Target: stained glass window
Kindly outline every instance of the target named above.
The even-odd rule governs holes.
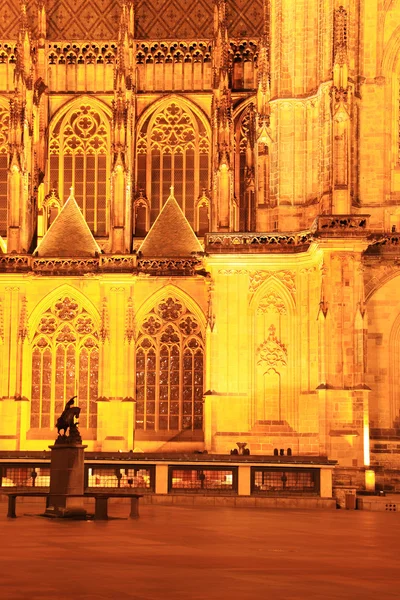
[[[151,311],[142,322],[137,344],[136,361],[136,428],[152,431],[200,430],[203,426],[203,410],[204,346],[203,335],[197,319],[180,300],[169,295]]]
[[[77,404],[81,409],[79,420],[80,426],[84,428],[97,428],[98,371],[99,364],[98,335],[92,318],[76,301],[65,295],[43,314],[39,324],[33,341],[32,364],[32,383],[31,428],[52,428],[63,409],[67,400],[74,395],[78,395]]]
[[[60,200],[64,202],[69,197],[71,185],[74,189],[74,195],[92,232],[100,237],[108,232],[107,198],[109,194],[110,163],[109,158],[109,136],[106,118],[89,104],[83,104],[77,108],[69,112],[64,118],[59,120],[52,131],[50,142],[50,187],[58,189]]]
[[[138,190],[142,192],[150,202],[150,225],[155,221],[163,205],[170,194],[170,187],[174,185],[174,195],[176,199],[193,228],[198,227],[198,219],[195,214],[197,201],[203,188],[209,189],[210,149],[210,143],[204,124],[199,117],[186,108],[182,107],[177,101],[173,101],[158,112],[148,117],[141,129],[138,142],[137,171],[137,180]]]

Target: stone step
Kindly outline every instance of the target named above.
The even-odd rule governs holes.
[[[260,420],[255,423],[252,429],[253,432],[268,433],[287,433],[295,431],[289,425],[286,421],[282,420],[283,421],[273,420]]]

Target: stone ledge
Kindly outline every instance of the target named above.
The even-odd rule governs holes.
[[[336,509],[336,501],[332,498],[308,497],[269,497],[241,496],[212,496],[183,494],[165,495],[149,495],[143,497],[141,501],[143,504],[164,505],[207,506],[219,506],[239,508],[271,508],[275,509],[279,508],[292,509],[326,509],[331,510]]]

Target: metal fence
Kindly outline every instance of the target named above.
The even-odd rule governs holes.
[[[0,488],[26,489],[27,488],[47,488],[50,484],[50,469],[48,465],[44,466],[32,465],[21,465],[17,466],[13,465],[4,465],[0,467]]]
[[[168,464],[168,493],[222,494],[234,495],[238,493],[239,466],[213,466],[208,464],[174,465]],[[85,463],[84,478],[84,487],[88,490],[136,491],[140,493],[155,493],[155,485],[157,464],[120,463],[116,462],[100,463],[92,462]],[[250,473],[250,486],[252,495],[273,495],[277,496],[304,495],[320,495],[320,468],[252,466]],[[37,462],[33,463],[4,463],[0,464],[0,488],[5,492],[15,490],[29,490],[33,488],[48,489],[50,485],[50,464]]]
[[[251,472],[251,493],[258,495],[282,495],[305,494],[318,494],[320,487],[320,469],[295,468],[287,469],[280,469],[252,467]]]
[[[143,492],[154,492],[155,488],[155,465],[138,465],[132,466],[109,465],[99,466],[92,464],[85,466],[86,487],[89,489],[106,489],[131,490]]]
[[[219,467],[199,466],[175,467],[169,466],[169,484],[168,488],[169,492],[183,492],[200,493],[204,492],[213,493],[237,493],[238,487],[237,467],[225,468]]]

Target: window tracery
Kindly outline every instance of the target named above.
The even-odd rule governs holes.
[[[66,401],[74,395],[78,395],[78,404],[81,409],[79,421],[82,428],[97,428],[98,369],[99,365],[99,340],[95,324],[89,313],[70,297],[65,296],[53,304],[43,315],[38,325],[33,339],[32,362],[31,428],[51,428],[62,411]]]
[[[244,231],[248,230],[249,208],[246,199],[246,193],[249,181],[249,176],[254,178],[254,167],[253,163],[254,159],[254,133],[254,111],[252,104],[243,110],[236,123],[236,133],[238,142],[236,153],[236,168],[239,175],[236,179],[236,197],[239,198],[239,230]]]
[[[1,106],[0,107],[0,235],[5,236],[7,235],[7,191],[8,169],[8,141],[9,119],[9,110]]]
[[[196,227],[196,201],[203,187],[209,189],[209,170],[210,142],[204,125],[200,119],[188,109],[181,106],[178,101],[173,101],[156,113],[147,118],[141,129],[138,140],[137,173],[138,189],[142,191],[150,201],[150,225],[156,219],[170,192],[170,187],[174,185],[174,195],[192,227]]]
[[[45,198],[43,202],[44,226],[44,231],[47,231],[50,226],[58,215],[61,209],[61,204],[60,200],[57,195],[56,190],[52,189],[48,195]]]
[[[74,188],[74,196],[82,210],[88,224],[93,233],[100,236],[105,235],[108,229],[107,216],[107,202],[110,170],[108,157],[109,139],[108,129],[104,116],[89,104],[81,104],[78,109],[71,110],[64,119],[60,119],[53,130],[50,141],[50,185],[54,188],[58,187],[61,200],[68,198],[71,186]]]
[[[187,308],[182,301],[171,295],[162,300],[150,311],[141,324],[136,353],[136,427],[147,431],[190,430],[203,429],[203,385],[204,363],[204,340],[198,320]]]

